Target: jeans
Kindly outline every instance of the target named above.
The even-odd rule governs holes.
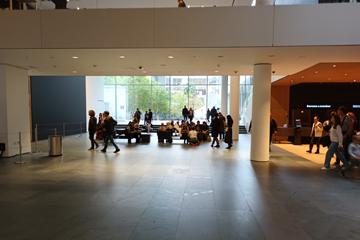
[[[338,148],[338,142],[331,142],[331,143],[328,150],[326,154],[324,166],[325,167],[329,169],[330,167],[330,162],[333,155],[336,154],[336,155],[344,165],[346,168],[349,164],[345,158],[340,152]]]
[[[106,149],[108,144],[109,139],[110,141],[116,149],[117,150],[119,149],[117,145],[114,141],[113,139],[113,135],[109,134],[107,134],[105,138],[105,144],[104,149]]]

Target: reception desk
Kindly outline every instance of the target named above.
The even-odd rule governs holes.
[[[287,127],[289,128],[278,127],[277,136],[289,136],[293,137],[295,132],[295,127]],[[310,137],[311,131],[311,127],[302,127],[301,130],[301,136],[304,137]]]

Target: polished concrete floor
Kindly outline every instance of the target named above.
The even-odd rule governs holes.
[[[262,163],[249,161],[249,149],[250,135],[240,135],[240,139],[231,150],[226,150],[224,142],[219,150],[211,148],[208,142],[196,147],[184,145],[179,141],[169,144],[158,144],[155,137],[150,144],[134,144],[128,145],[126,140],[117,140],[121,149],[119,154],[112,153],[114,148],[110,146],[106,154],[96,151],[88,151],[89,144],[87,138],[71,137],[64,141],[64,157],[49,157],[43,154],[29,154],[22,157],[28,162],[23,165],[14,165],[18,158],[0,158],[0,240],[29,239],[33,240],[72,239],[166,239],[206,240],[215,239],[272,239],[276,240],[315,239],[360,239],[360,185],[358,169],[354,169],[346,178],[341,178],[336,171],[320,171],[321,164],[315,163],[275,146],[272,149],[270,162]],[[42,142],[39,147],[45,149],[46,144]]]

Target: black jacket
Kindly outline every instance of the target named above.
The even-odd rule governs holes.
[[[89,122],[88,129],[89,133],[95,133],[97,130],[97,118],[95,117],[90,117]]]
[[[187,108],[183,108],[182,113],[183,116],[187,116],[189,113],[189,112]]]
[[[211,123],[212,131],[211,129],[212,133],[212,137],[217,137],[219,132],[220,125],[220,121],[217,117],[213,119]]]
[[[104,121],[104,127],[106,130],[106,134],[111,135],[112,135],[116,132],[115,131],[114,129],[117,123],[116,119],[115,121],[111,116],[108,116]]]

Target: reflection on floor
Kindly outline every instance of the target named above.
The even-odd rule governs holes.
[[[315,163],[322,164],[323,166],[325,159],[325,155],[328,149],[327,146],[325,149],[321,144],[320,148],[320,152],[319,154],[315,154],[316,149],[317,147],[315,145],[311,154],[306,152],[307,151],[309,150],[309,144],[296,145],[292,145],[294,144],[287,142],[289,143],[284,144],[284,143],[277,144],[273,144],[273,145],[292,153],[296,155],[311,161]]]
[[[24,165],[14,165],[18,158],[0,159],[0,239],[12,240],[21,239],[51,240],[56,239],[163,239],[167,240],[172,239],[277,239],[360,239],[360,186],[358,168],[350,173],[348,178],[341,178],[336,171],[321,171],[318,164],[296,155],[277,146],[272,147],[270,162],[250,162],[249,156],[250,135],[242,135],[232,150],[226,150],[223,142],[220,149],[211,148],[208,142],[196,147],[184,145],[179,141],[169,144],[158,144],[154,134],[150,144],[127,144],[127,140],[117,140],[121,149],[119,154],[111,153],[114,149],[111,145],[106,154],[96,151],[87,151],[89,144],[88,138],[70,137],[64,141],[64,157],[48,157],[47,155],[31,154],[26,155],[22,158],[28,162]],[[39,146],[43,152],[46,144],[42,142]]]

